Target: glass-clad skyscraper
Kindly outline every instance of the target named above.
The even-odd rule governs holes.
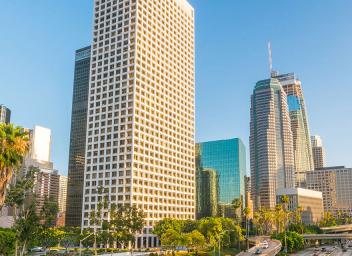
[[[197,207],[196,214],[198,219],[205,217],[216,217],[218,213],[219,188],[219,177],[217,173],[214,169],[207,168],[203,169],[198,169],[196,173],[196,182],[197,186],[196,190],[197,196],[196,195]]]
[[[296,185],[299,187],[305,186],[305,175],[301,175],[305,173],[305,172],[313,170],[313,164],[312,149],[310,139],[310,135],[308,121],[307,112],[300,80],[297,79],[295,73],[287,73],[289,74],[276,75],[275,78],[278,79],[284,90],[287,96],[287,100],[289,111],[290,118],[291,122],[291,127],[293,139],[294,153],[295,164],[296,174]]]
[[[242,141],[237,138],[232,139],[205,142],[197,144],[196,151],[199,155],[199,159],[197,162],[197,169],[204,169],[208,168],[216,171],[218,176],[219,188],[219,197],[218,202],[219,204],[228,205],[232,204],[234,199],[245,199],[245,188],[244,179],[246,172],[246,162],[245,147]]]
[[[85,159],[86,132],[87,120],[88,96],[89,84],[90,66],[91,46],[86,47],[76,51],[75,60],[74,82],[73,91],[71,126],[70,147],[68,170],[67,200],[66,225],[71,226],[81,226],[81,220],[82,211],[83,191],[84,169]]]

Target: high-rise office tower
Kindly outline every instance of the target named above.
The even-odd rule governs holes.
[[[197,187],[196,191],[197,203],[197,219],[205,217],[216,217],[218,213],[219,187],[219,177],[217,173],[214,169],[206,168],[197,170],[196,175],[196,181]]]
[[[245,187],[244,178],[246,174],[246,162],[245,147],[241,140],[235,137],[234,139],[211,141],[196,144],[196,150],[197,154],[196,157],[197,170],[207,169],[211,169],[217,172],[219,187],[219,195],[218,200],[220,215],[231,217],[227,214],[233,214],[233,208],[232,204],[235,199],[241,199],[244,206],[245,202]]]
[[[136,206],[144,210],[146,227],[138,237],[136,245],[140,247],[148,247],[157,245],[157,240],[151,233],[152,226],[162,218],[195,219],[195,187],[194,130],[195,103],[194,66],[194,10],[186,0],[95,0],[90,84],[88,106],[86,161],[84,180],[84,200],[82,228],[90,227],[89,218],[91,210],[95,208],[99,199],[97,188],[101,186],[105,188],[104,192],[110,202],[119,205],[127,204]],[[104,208],[105,216],[109,215],[108,210]]]
[[[324,149],[321,137],[317,135],[313,135],[315,136],[311,136],[311,140],[312,148],[314,163],[314,169],[317,169],[324,168],[325,164],[325,149]]]
[[[72,110],[71,123],[70,148],[68,170],[67,207],[66,210],[66,226],[80,226],[82,221],[82,211],[83,189],[86,142],[87,113],[88,105],[89,85],[91,46],[86,47],[76,51],[75,58],[74,83],[73,88]]]
[[[0,105],[0,123],[10,123],[11,112],[10,109],[9,109],[5,106],[1,104]]]
[[[301,174],[312,170],[314,166],[312,152],[308,122],[306,107],[300,80],[297,79],[294,73],[287,73],[289,74],[276,75],[275,78],[278,79],[284,90],[286,92],[290,118],[291,122],[291,127],[293,139],[294,154],[296,174],[296,185],[300,187],[305,185],[305,176]]]
[[[278,189],[294,187],[295,181],[294,155],[292,134],[286,94],[281,85],[278,79],[271,77],[270,79],[259,81],[255,86],[251,100],[250,144],[251,178],[251,192],[255,210],[261,207],[270,208],[274,208],[276,204],[276,192]]]

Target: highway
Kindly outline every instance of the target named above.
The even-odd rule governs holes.
[[[337,246],[331,246],[327,245],[326,247],[325,245],[317,248],[309,248],[305,250],[298,253],[293,254],[291,255],[302,256],[323,256],[327,255],[334,256],[352,256],[352,248],[348,248],[346,252],[343,252],[341,248]],[[326,250],[324,253],[322,250],[323,246]]]
[[[242,252],[239,254],[237,255],[242,256],[249,256],[256,255],[255,253],[257,249],[259,249],[263,252],[259,255],[266,256],[273,256],[277,254],[281,249],[281,242],[276,240],[266,239],[266,242],[267,240],[269,246],[267,249],[263,249],[262,246],[258,245],[251,248],[250,248],[248,252]],[[259,240],[261,241],[265,240],[263,239]]]

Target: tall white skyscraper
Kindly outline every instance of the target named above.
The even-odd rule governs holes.
[[[291,188],[295,186],[295,177],[294,154],[293,141],[290,118],[287,101],[287,96],[278,79],[271,77],[270,79],[259,81],[254,88],[251,100],[250,144],[251,178],[251,193],[255,209],[264,208],[274,208],[276,205],[276,191],[286,188]]]
[[[29,155],[30,158],[36,160],[43,162],[50,162],[51,144],[51,131],[50,129],[39,126],[35,126],[33,130],[30,130],[31,145]]]
[[[145,228],[137,240],[137,247],[151,247],[157,245],[157,240],[151,233],[152,226],[158,221],[164,218],[191,219],[195,218],[195,188],[194,129],[195,106],[194,61],[194,10],[186,0],[95,0],[88,112],[85,174],[82,219],[82,228],[89,227],[89,215],[101,198],[97,193],[97,187],[105,187],[104,193],[111,203],[135,205],[145,212]],[[108,209],[105,209],[105,218],[109,217]]]

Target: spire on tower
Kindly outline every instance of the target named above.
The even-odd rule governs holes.
[[[269,59],[269,63],[270,73],[271,75],[273,70],[272,61],[272,52],[271,43],[269,40],[268,45]]]

